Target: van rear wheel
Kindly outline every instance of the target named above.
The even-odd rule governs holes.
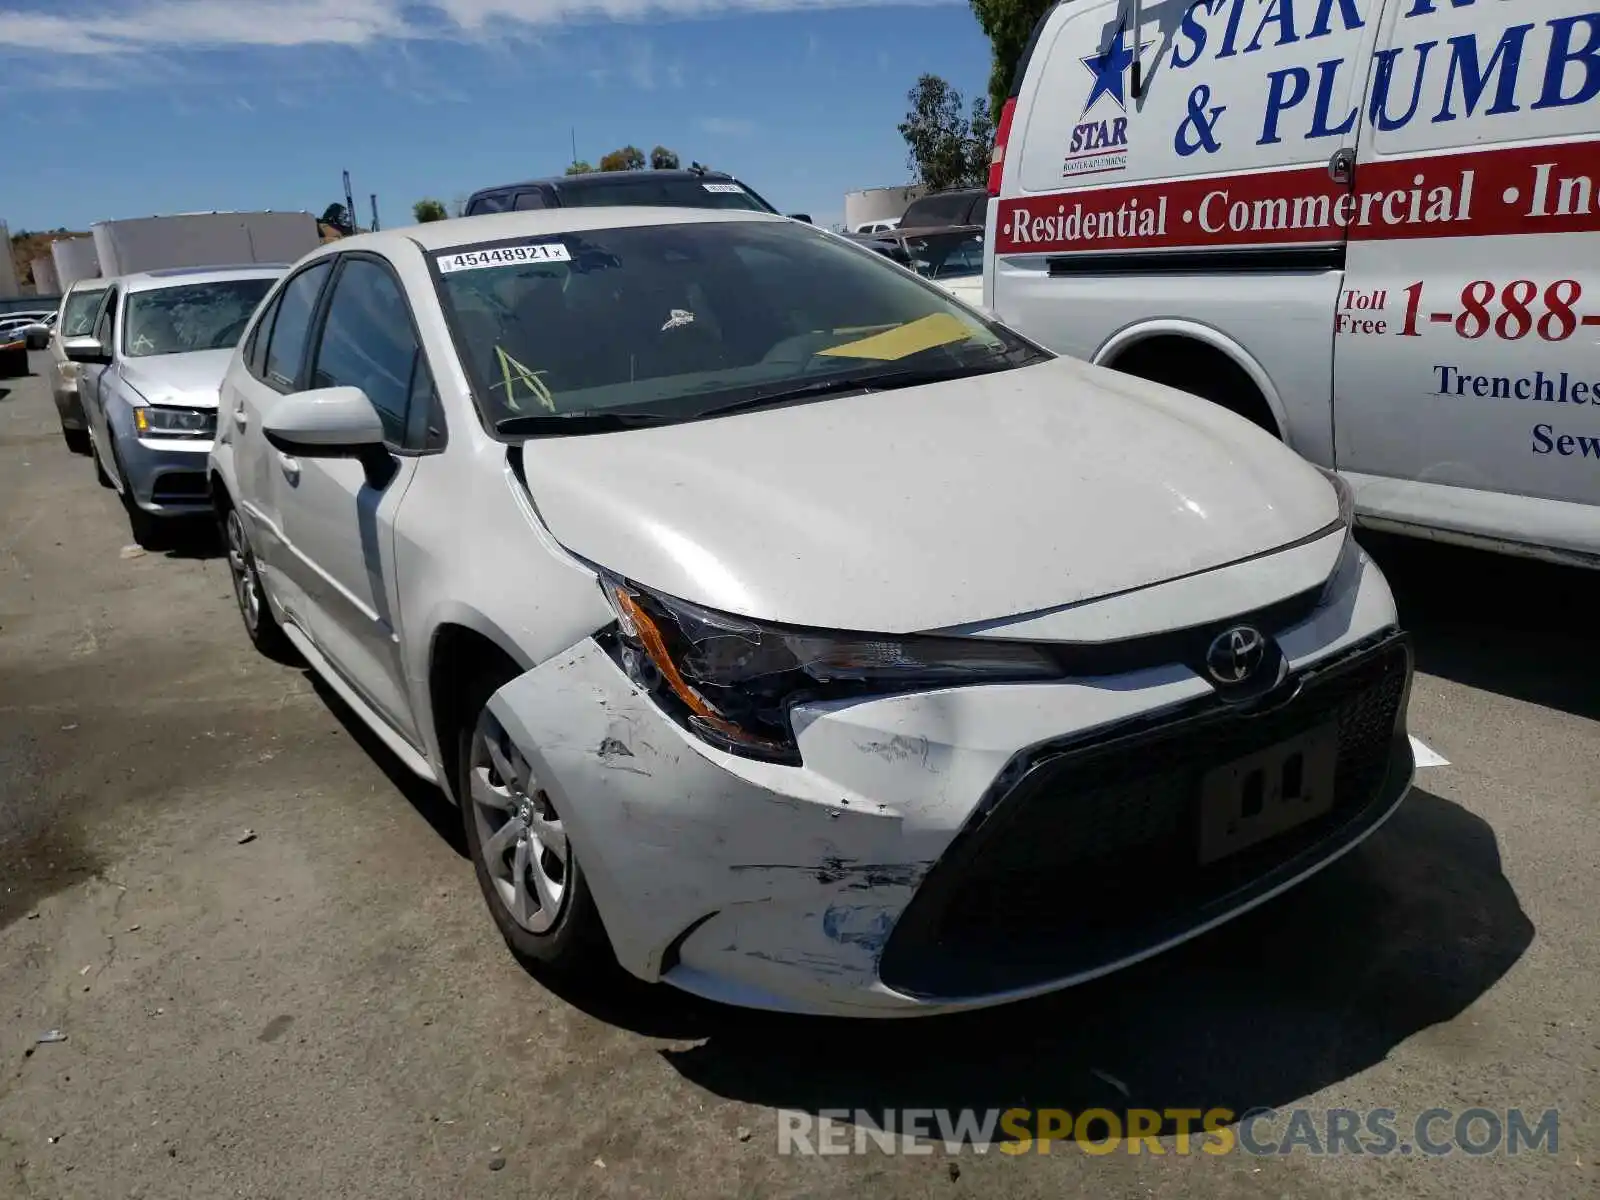
[[[1135,344],[1107,365],[1119,371],[1196,395],[1249,420],[1282,441],[1285,435],[1260,390],[1241,366],[1222,351],[1187,337],[1165,335],[1146,339]]]

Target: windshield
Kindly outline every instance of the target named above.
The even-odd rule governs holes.
[[[659,180],[636,176],[614,182],[602,180],[557,185],[562,207],[638,206],[661,207],[684,207],[773,212],[771,206],[737,182],[726,180],[673,179]]]
[[[128,297],[123,350],[129,358],[230,348],[236,344],[254,310],[275,281],[272,277],[210,281],[135,292]]]
[[[682,419],[798,389],[811,392],[892,371],[905,383],[916,373],[1003,370],[1047,357],[1036,348],[885,262],[881,257],[805,225],[786,222],[705,222],[600,230],[462,247],[436,254],[441,298],[489,424],[513,418],[623,411]]]
[[[981,276],[983,263],[983,235],[981,231],[973,230],[905,237],[904,244],[912,268],[919,274],[931,279],[945,279]]]
[[[66,338],[88,336],[93,330],[94,320],[104,295],[104,288],[75,290],[66,300],[60,327],[60,334]]]

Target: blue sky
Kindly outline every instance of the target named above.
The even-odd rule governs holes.
[[[743,178],[783,211],[808,211],[821,223],[840,220],[846,190],[906,182],[905,147],[895,128],[917,75],[931,70],[972,96],[986,87],[989,46],[962,0],[899,6],[849,0],[339,0],[0,0],[0,108],[13,139],[0,172],[0,216],[12,229],[86,228],[93,220],[210,209],[321,209],[342,196],[341,170],[349,169],[362,221],[375,191],[385,225],[409,224],[411,202],[427,195],[449,202],[481,186],[559,172],[570,158],[569,128],[576,126],[578,156],[591,160],[629,141],[647,151],[657,143]]]

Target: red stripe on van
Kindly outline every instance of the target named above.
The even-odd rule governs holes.
[[[1600,140],[1385,160],[1359,166],[1354,192],[1334,183],[1323,166],[1215,177],[1087,188],[999,201],[995,246],[998,253],[1056,253],[1252,246],[1336,244],[1345,239],[1366,240],[1517,235],[1600,231]]]

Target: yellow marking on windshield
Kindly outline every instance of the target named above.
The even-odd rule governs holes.
[[[494,351],[502,377],[502,383],[495,386],[504,386],[507,405],[516,411],[521,409],[515,398],[515,386],[519,383],[526,387],[536,401],[552,413],[557,409],[552,394],[540,377],[544,372],[531,370],[505,352],[500,346],[496,344]]]
[[[820,351],[819,355],[887,361],[894,361],[924,350],[970,339],[975,332],[960,319],[948,313],[936,313],[901,325],[882,333]]]

